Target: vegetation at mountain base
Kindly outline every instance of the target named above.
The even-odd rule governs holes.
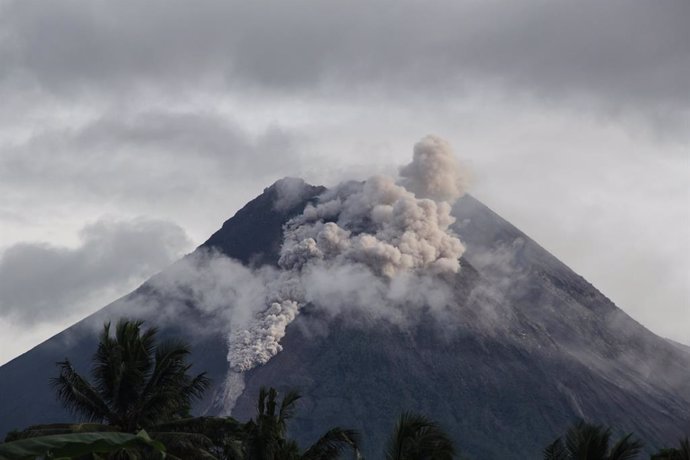
[[[131,453],[130,457],[135,457],[137,453],[144,454],[151,458],[165,458],[165,447],[161,442],[152,440],[145,431],[143,430],[136,434],[117,432],[97,432],[62,434],[57,434],[26,438],[0,444],[0,458],[17,459],[52,458],[60,459],[85,458],[103,458],[98,454],[106,454],[116,452],[125,453]]]
[[[100,335],[97,350],[93,358],[92,383],[77,373],[68,360],[58,363],[60,374],[51,381],[59,400],[76,415],[81,415],[88,420],[115,426],[126,432],[130,432],[176,418],[188,413],[192,399],[200,398],[209,385],[209,380],[204,373],[194,376],[189,375],[190,365],[186,360],[191,351],[186,343],[173,339],[157,342],[157,328],[142,329],[143,321],[120,320],[115,327],[114,336],[110,332],[110,323],[106,323]]]
[[[678,448],[667,448],[660,450],[657,454],[652,455],[651,460],[690,460],[690,439],[686,437],[685,439],[680,440]]]
[[[611,428],[587,423],[583,421],[579,421],[568,429],[564,440],[558,438],[544,449],[544,460],[627,460],[636,458],[644,446],[641,442],[633,438],[632,434],[628,434],[620,439],[611,446]]]
[[[393,433],[388,442],[385,455],[387,460],[449,460],[455,458],[455,449],[452,442],[446,433],[434,422],[423,416],[405,411],[400,417]]]
[[[353,451],[355,457],[359,457],[359,434],[352,430],[335,427],[328,431],[308,449],[301,451],[295,441],[287,438],[287,422],[294,415],[296,403],[300,399],[300,395],[294,391],[287,392],[278,404],[278,392],[274,389],[261,388],[258,399],[256,419],[251,420],[245,424],[245,428],[241,442],[243,446],[243,459],[250,460],[322,460],[338,458],[345,450],[349,449]]]
[[[188,345],[177,340],[158,341],[156,328],[144,329],[141,321],[120,320],[111,335],[110,323],[104,326],[93,361],[91,381],[79,374],[68,360],[57,363],[60,375],[51,381],[58,398],[72,412],[91,423],[35,425],[8,435],[0,451],[0,459],[29,458],[157,458],[188,459],[323,460],[336,458],[346,449],[351,449],[355,457],[359,457],[359,433],[337,427],[329,430],[309,448],[302,451],[294,440],[287,438],[287,423],[294,414],[300,395],[292,390],[280,400],[276,389],[261,389],[255,418],[243,424],[230,417],[191,417],[188,412],[193,399],[201,397],[209,382],[204,373],[194,376],[188,374],[191,366],[186,360],[189,353]]]
[[[186,343],[172,339],[159,341],[157,328],[143,329],[143,322],[123,319],[117,323],[112,334],[110,323],[105,324],[94,356],[90,380],[78,373],[67,359],[58,363],[59,375],[50,381],[59,400],[74,414],[87,422],[34,425],[20,431],[11,432],[0,446],[0,459],[77,459],[82,460],[129,459],[304,460],[328,460],[349,457],[360,460],[360,433],[340,427],[331,428],[306,450],[288,436],[288,423],[295,415],[300,393],[291,390],[281,396],[275,388],[260,388],[255,417],[244,423],[229,417],[193,416],[189,414],[192,401],[201,397],[210,384],[206,374],[190,375],[191,364],[186,361],[191,351]],[[611,428],[580,421],[570,427],[565,434],[544,448],[543,460],[629,460],[639,458],[644,444],[629,434],[613,442]],[[420,414],[403,412],[393,428],[384,449],[385,460],[444,460],[459,459],[459,455],[449,435],[434,421]],[[690,443],[686,437],[677,447],[663,449],[651,456],[651,460],[690,460]]]

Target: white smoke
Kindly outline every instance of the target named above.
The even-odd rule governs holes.
[[[280,281],[282,273],[273,267],[266,266],[256,269],[250,268],[237,261],[210,250],[199,250],[175,263],[165,271],[151,279],[147,285],[164,294],[163,298],[166,303],[165,311],[174,316],[184,312],[190,304],[200,311],[214,318],[215,326],[220,330],[241,330],[253,321],[256,316],[262,312],[274,297],[275,285]],[[133,300],[135,305],[140,304],[142,300],[139,296]],[[143,300],[150,299],[149,295],[144,295]],[[148,308],[156,308],[155,304]]]
[[[230,331],[228,358],[230,369],[223,399],[224,411],[229,414],[244,385],[242,373],[267,362],[281,350],[280,340],[285,336],[287,326],[298,316],[301,307],[308,303],[335,313],[355,308],[365,310],[371,317],[382,317],[395,322],[406,322],[413,307],[441,310],[448,307],[451,297],[450,288],[444,280],[460,271],[460,259],[465,249],[459,238],[449,229],[455,219],[450,215],[451,203],[464,193],[466,175],[460,168],[447,143],[438,137],[428,136],[415,145],[413,162],[401,169],[399,182],[389,177],[375,176],[363,182],[346,182],[324,193],[315,205],[308,204],[302,214],[287,222],[279,260],[280,276],[272,277],[262,273],[267,309],[255,313],[240,330],[236,321]],[[282,180],[276,209],[285,209],[284,201],[294,205],[294,197],[302,197],[297,186],[305,184]]]

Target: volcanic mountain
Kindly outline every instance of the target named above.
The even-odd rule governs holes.
[[[163,334],[182,336],[193,345],[194,371],[207,370],[215,385],[194,412],[214,414],[229,413],[243,421],[253,416],[259,387],[296,388],[304,395],[290,433],[304,444],[316,439],[327,428],[338,425],[363,432],[365,457],[379,458],[386,438],[401,410],[424,413],[440,423],[468,458],[539,459],[541,449],[579,418],[610,425],[623,432],[633,432],[651,447],[672,444],[690,432],[690,349],[657,336],[637,323],[591,285],[521,232],[468,194],[453,203],[448,233],[459,235],[465,249],[459,260],[459,269],[440,273],[441,285],[426,277],[411,281],[417,290],[427,290],[416,302],[387,292],[386,302],[402,304],[403,313],[393,315],[378,304],[365,305],[375,297],[361,297],[362,286],[351,286],[355,278],[339,264],[327,291],[306,287],[299,311],[290,315],[277,337],[279,347],[242,369],[230,354],[237,345],[225,324],[242,321],[232,310],[241,308],[242,302],[224,303],[254,282],[242,276],[264,276],[259,283],[276,283],[285,264],[286,233],[295,229],[295,220],[341,195],[294,180],[283,180],[266,189],[262,195],[251,201],[195,251],[137,289],[0,368],[0,434],[32,424],[73,420],[56,400],[47,380],[58,373],[54,363],[67,357],[85,374],[96,345],[96,332],[105,321],[137,316],[160,328]],[[366,221],[346,232],[350,240],[371,223]],[[256,314],[244,321],[248,331],[255,330]],[[281,318],[259,312],[259,318]],[[315,277],[301,282],[320,283]]]

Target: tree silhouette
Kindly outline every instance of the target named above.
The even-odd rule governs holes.
[[[337,427],[331,429],[305,451],[301,453],[296,441],[287,438],[287,423],[294,415],[296,404],[300,397],[299,393],[292,391],[287,392],[279,403],[278,398],[278,392],[273,388],[268,389],[261,387],[259,394],[256,419],[251,420],[246,424],[245,447],[244,456],[245,460],[327,460],[336,459],[346,449],[352,449],[357,457],[359,453],[359,437],[357,432]]]
[[[455,450],[452,442],[446,433],[434,422],[424,416],[408,412],[404,412],[399,418],[394,431],[388,442],[386,452],[386,460],[449,460],[455,457]]]
[[[543,460],[630,460],[636,458],[643,446],[641,442],[632,438],[632,434],[628,434],[616,442],[613,446],[609,446],[611,438],[611,432],[610,428],[579,421],[568,430],[565,437],[565,441],[559,438],[545,448],[543,452]]]
[[[186,363],[190,351],[189,346],[182,341],[171,339],[157,343],[157,328],[142,329],[143,321],[119,320],[112,337],[110,331],[110,323],[106,323],[100,336],[97,350],[93,358],[92,383],[78,373],[68,359],[58,363],[61,372],[52,382],[58,397],[67,408],[91,421],[104,423],[119,427],[122,431],[131,432],[180,417],[188,411],[193,399],[200,398],[209,385],[209,380],[204,373],[194,376],[189,375],[190,364]]]

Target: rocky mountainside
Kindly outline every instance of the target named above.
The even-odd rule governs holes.
[[[690,434],[690,351],[657,336],[631,319],[595,288],[506,221],[468,194],[453,205],[454,229],[467,248],[462,257],[460,270],[447,281],[452,295],[451,307],[439,312],[429,307],[416,311],[414,322],[398,322],[381,319],[366,309],[327,311],[309,303],[287,327],[279,354],[244,373],[245,388],[233,404],[232,415],[240,419],[251,418],[260,385],[299,389],[304,397],[291,431],[302,443],[312,441],[327,428],[338,424],[364,432],[364,457],[377,458],[399,412],[410,409],[432,416],[452,435],[461,451],[471,458],[538,459],[541,448],[579,417],[634,432],[652,446],[675,443],[680,436]],[[104,321],[135,315],[161,326],[163,333],[181,335],[192,343],[196,369],[208,371],[214,381],[214,388],[195,410],[215,414],[228,409],[222,398],[229,369],[227,331],[218,326],[218,310],[208,310],[204,289],[211,272],[201,274],[192,289],[169,291],[166,279],[191,267],[182,260],[124,297],[0,368],[0,433],[31,424],[71,420],[55,400],[47,380],[56,374],[55,362],[68,357],[85,373],[95,346],[95,333]],[[305,185],[293,201],[276,206],[280,194],[275,184],[229,219],[196,253],[216,251],[252,267],[278,264],[284,224],[325,190]]]

